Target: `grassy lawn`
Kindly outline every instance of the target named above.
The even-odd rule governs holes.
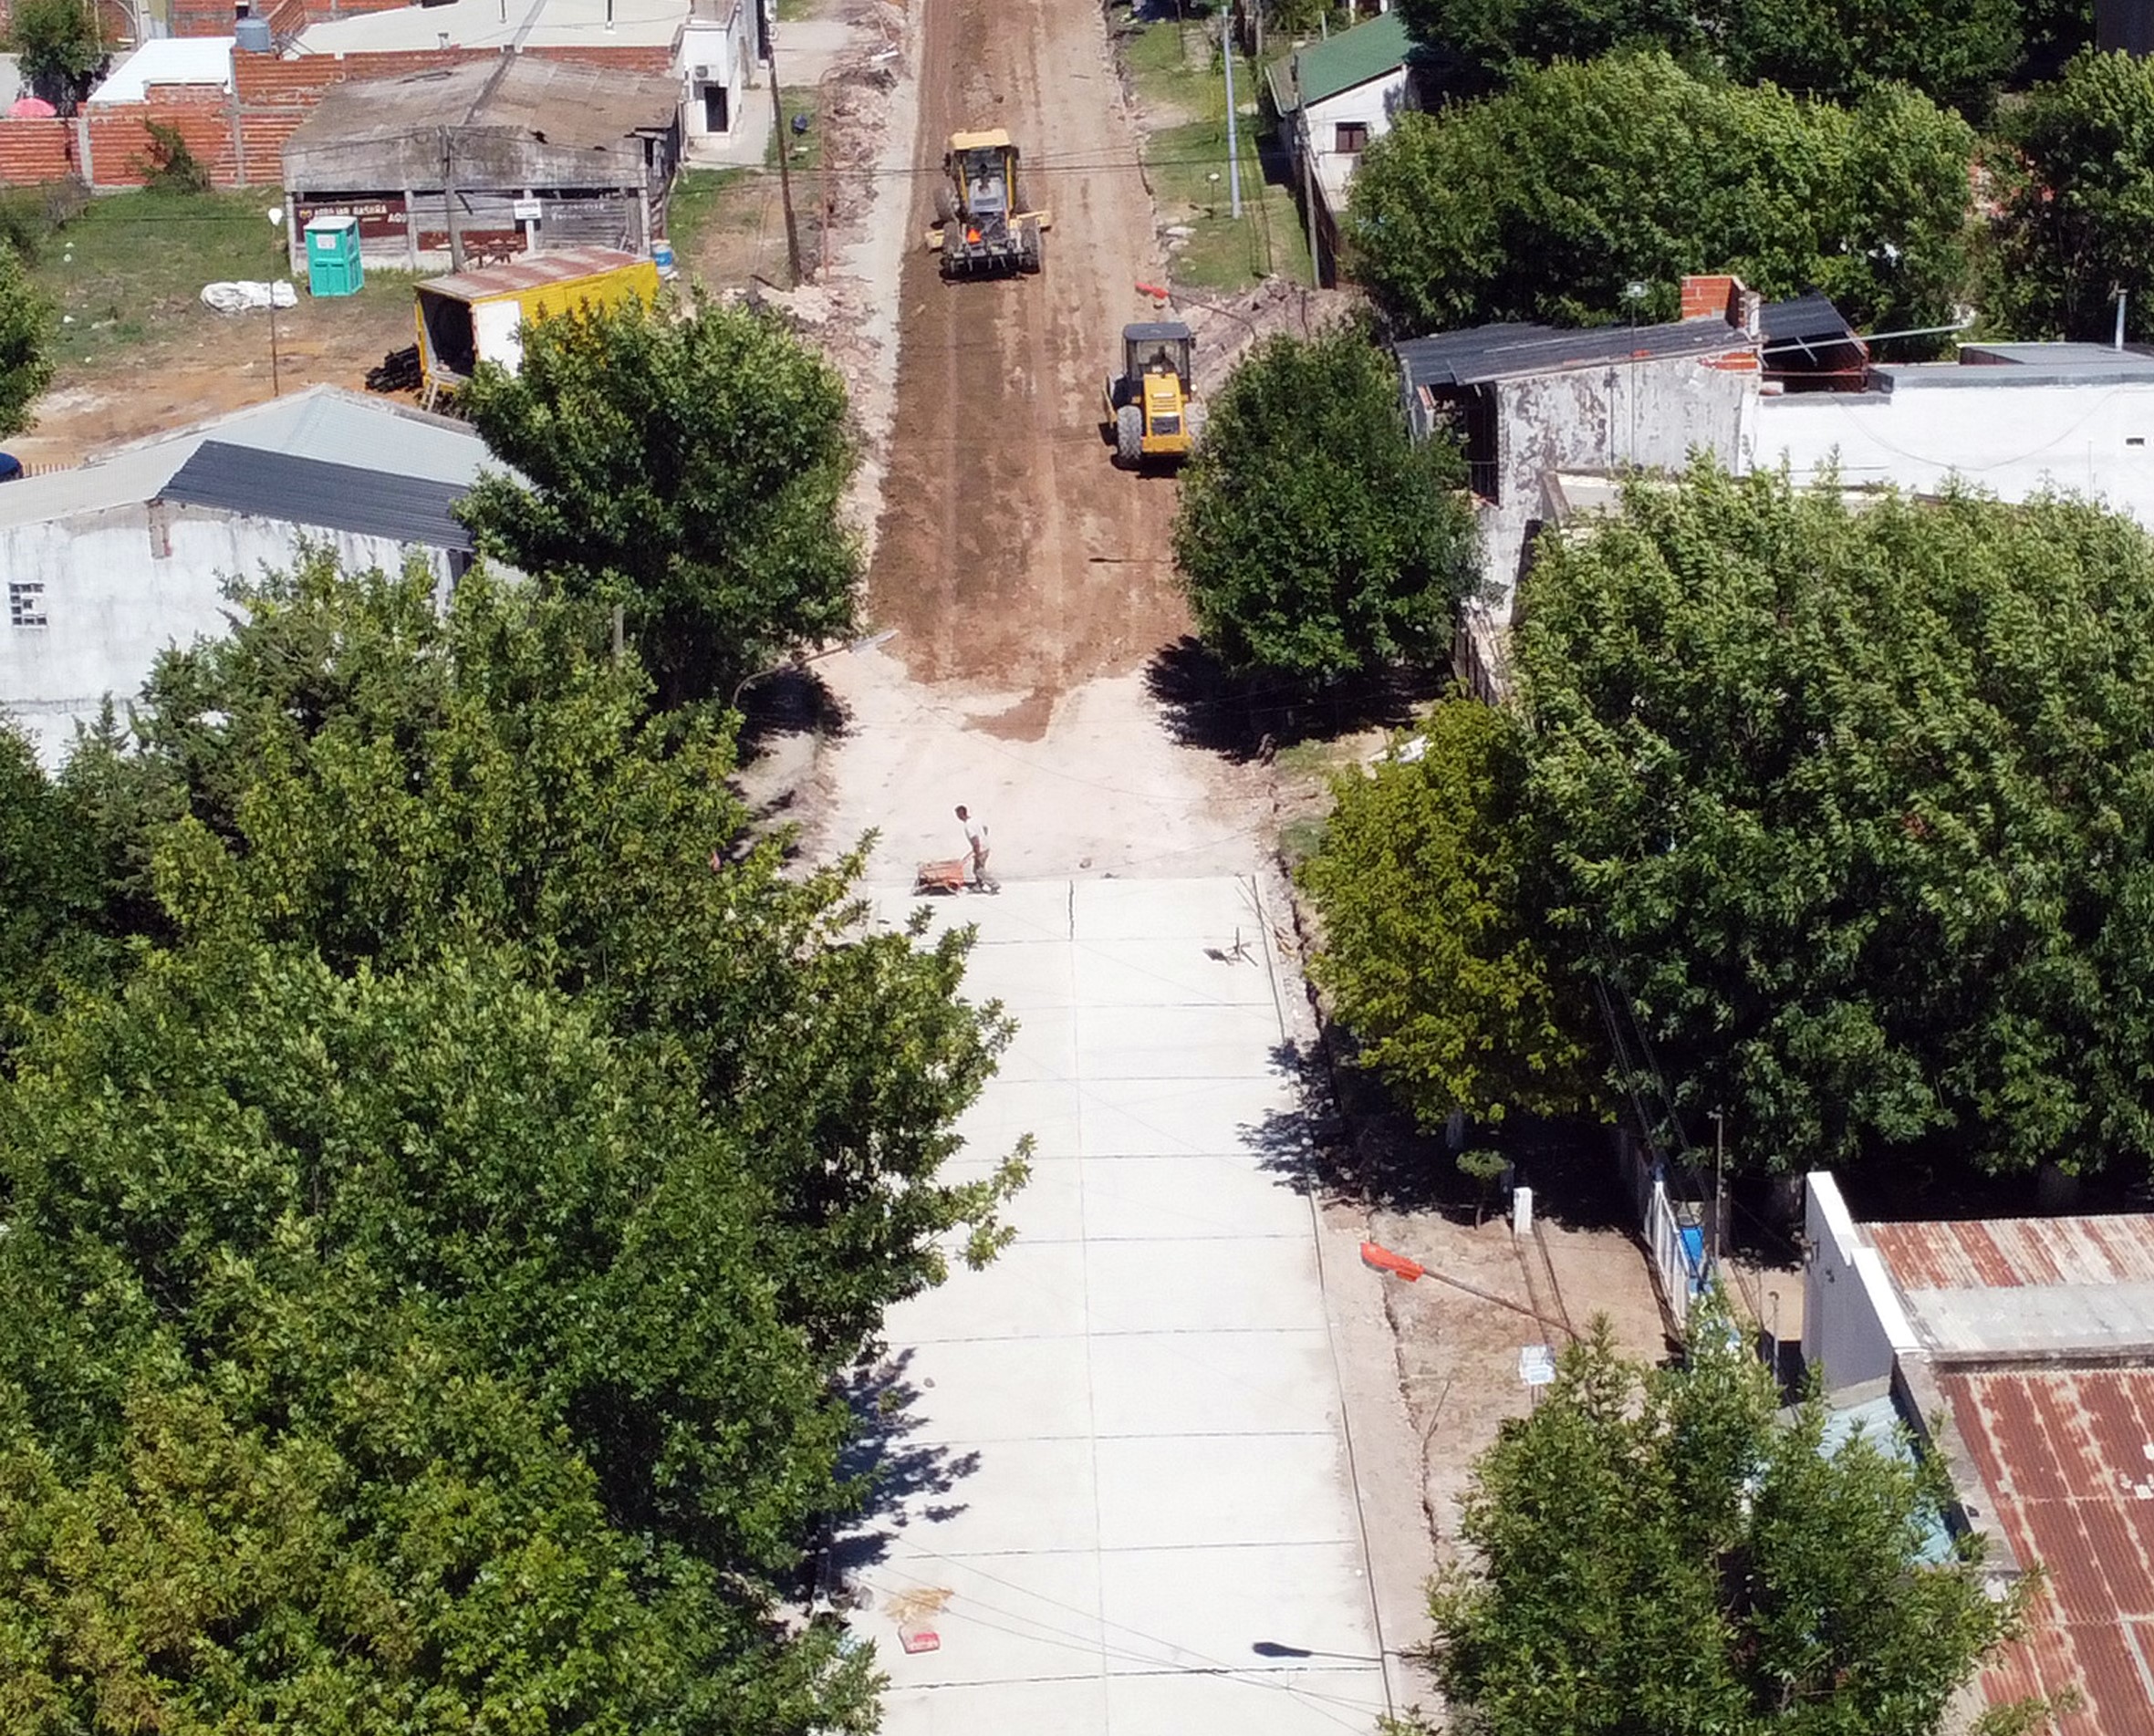
[[[781,87],[779,94],[783,125],[773,136],[765,153],[765,168],[777,168],[779,149],[789,148],[788,167],[800,170],[820,169],[823,161],[822,118],[818,106],[819,88],[812,87]],[[805,136],[796,137],[793,132],[794,119],[804,114],[811,123]]]
[[[668,234],[677,260],[684,263],[694,255],[714,219],[720,214],[728,189],[745,179],[747,170],[740,168],[683,170],[671,191],[668,209]]]
[[[265,280],[282,274],[285,261],[283,231],[269,224],[265,212],[278,197],[271,190],[194,195],[139,192],[95,199],[79,216],[39,242],[31,272],[35,283],[54,308],[57,329],[53,354],[63,368],[87,363],[170,331],[175,319],[221,317],[200,307],[199,291],[208,282],[237,278]]]
[[[1161,20],[1120,36],[1121,49],[1144,108],[1158,116],[1178,120],[1149,133],[1144,151],[1163,225],[1187,225],[1194,232],[1173,255],[1172,275],[1190,286],[1227,291],[1245,287],[1270,275],[1284,275],[1306,283],[1310,272],[1306,236],[1281,152],[1262,149],[1259,70],[1245,58],[1236,57],[1235,76],[1243,218],[1231,217],[1224,73],[1206,47],[1202,25],[1192,17],[1187,24]],[[1277,179],[1266,181],[1267,158]]]
[[[1274,155],[1278,179],[1267,182],[1254,115],[1242,117],[1239,142],[1243,216],[1238,222],[1232,217],[1224,113],[1216,120],[1197,121],[1150,135],[1146,151],[1162,223],[1189,226],[1194,233],[1172,257],[1172,275],[1193,286],[1221,290],[1243,289],[1271,275],[1283,275],[1306,285],[1309,279],[1309,252],[1299,208],[1288,183],[1283,156]]]

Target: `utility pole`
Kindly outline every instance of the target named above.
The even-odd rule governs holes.
[[[1235,49],[1233,21],[1233,0],[1227,0],[1222,10],[1227,113],[1227,140],[1229,154],[1230,215],[1238,221],[1243,214],[1239,172],[1238,125],[1233,78]]]
[[[1717,1108],[1710,1113],[1715,1128],[1715,1184],[1713,1202],[1712,1240],[1712,1247],[1713,1263],[1716,1270],[1720,1263],[1722,1250],[1722,1221],[1723,1216],[1724,1119],[1722,1111]]]
[[[1297,128],[1303,171],[1305,206],[1312,263],[1312,286],[1320,289],[1324,286],[1319,239],[1312,147],[1306,102],[1303,98],[1298,53],[1292,60],[1292,76],[1296,98]]]
[[[765,47],[773,96],[774,120],[786,238],[790,288],[798,288],[803,277],[799,238],[789,176],[790,145],[786,134],[774,43],[766,42]]]
[[[461,273],[464,268],[465,259],[463,238],[456,221],[457,196],[453,166],[453,134],[450,127],[440,128],[445,220],[453,271]]]

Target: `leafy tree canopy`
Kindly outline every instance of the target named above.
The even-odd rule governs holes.
[[[2023,5],[2020,0],[1712,0],[1701,6],[1664,0],[1399,0],[1409,30],[1439,55],[1462,64],[1468,82],[1505,82],[1558,59],[1582,61],[1622,48],[1662,48],[1705,70],[1717,65],[1743,83],[1768,79],[1792,91],[1838,100],[1852,99],[1885,83],[1906,83],[1944,102],[1980,115],[2020,64],[2026,34],[2046,41],[2067,24],[2054,5]]]
[[[771,1736],[870,1727],[873,1679],[835,1631],[780,1621],[806,1550],[857,1492],[838,1466],[849,1420],[831,1392],[890,1303],[1001,1245],[994,1213],[1023,1166],[951,1184],[939,1174],[1008,1025],[958,999],[967,941],[868,932],[848,863],[782,874],[786,838],[754,839],[729,785],[731,742],[701,713],[654,716],[636,659],[608,655],[603,616],[567,597],[470,574],[441,613],[425,571],[348,577],[320,554],[237,598],[234,632],[162,660],[128,744],[109,724],[49,784],[16,742],[0,759],[0,841],[67,847],[35,864],[0,863],[44,914],[0,930],[0,985],[15,1003],[0,1111],[0,1725],[57,1735],[153,1727],[179,1732],[578,1731]]]
[[[1545,540],[1520,597],[1515,722],[1465,723],[1439,710],[1420,766],[1391,766],[1342,791],[1339,822],[1307,878],[1326,920],[1326,954],[1315,968],[1378,1063],[1422,1117],[1535,1102],[1553,1082],[1597,978],[1649,1042],[1679,1116],[1722,1107],[1743,1162],[1785,1172],[1886,1156],[2009,1174],[2051,1160],[2073,1172],[2154,1161],[2154,1092],[2142,1061],[2154,1039],[2154,782],[2141,750],[2154,724],[2154,542],[2129,520],[2067,497],[2008,505],[1967,491],[1924,502],[1885,494],[1856,507],[1771,473],[1735,481],[1701,462],[1680,485],[1632,484],[1618,518],[1576,539]]]
[[[1965,228],[1972,132],[1961,120],[1904,87],[1883,87],[1846,109],[1692,75],[1663,53],[1651,51],[1529,72],[1504,94],[1429,114],[1409,113],[1365,154],[1355,179],[1346,230],[1360,273],[1398,323],[1419,331],[1515,318],[1568,325],[1677,316],[1680,278],[1695,271],[1731,271],[1768,296],[1823,288],[1859,327],[1901,329],[1946,324],[1966,275]],[[1648,297],[1634,309],[1625,294],[1633,282],[1647,286]]]
[[[1652,1736],[1681,1731],[1934,1736],[1954,1692],[2020,1621],[2020,1598],[1993,1602],[1984,1592],[1974,1540],[1943,1545],[1938,1528],[1952,1494],[1934,1460],[1910,1462],[1862,1431],[1826,1450],[1823,1403],[1812,1400],[1784,1424],[1774,1383],[1718,1306],[1697,1311],[1686,1361],[1679,1367],[1642,1369],[1620,1359],[1606,1316],[1559,1357],[1556,1380],[1477,1463],[1460,1528],[1473,1563],[1441,1578],[1431,1600],[1437,1633],[1431,1655],[1458,1730],[1477,1736]]]
[[[2038,87],[2003,118],[2002,149],[1992,153],[2003,210],[1997,227],[1999,265],[1989,298],[2001,326],[2026,338],[2107,338],[2114,329],[2115,294],[2128,291],[2128,336],[2142,342],[2154,334],[2154,285],[2147,271],[2154,252],[2154,67],[2129,54],[2086,52],[2072,60],[2058,81]]]
[[[1202,636],[1231,666],[1268,668],[1307,681],[1325,681],[1404,658],[1433,659],[1448,641],[1454,606],[1472,582],[1474,535],[1462,464],[1449,442],[1413,442],[1403,421],[1393,365],[1359,327],[1347,327],[1311,340],[1275,336],[1240,365],[1211,404],[1205,441],[1185,472],[1174,535],[1175,556]]]
[[[683,317],[633,303],[542,320],[526,329],[519,372],[483,366],[462,395],[467,413],[494,452],[527,480],[484,479],[462,508],[484,548],[525,572],[560,580],[574,595],[622,607],[667,701],[728,696],[738,682],[798,644],[852,630],[860,557],[837,511],[854,463],[844,388],[834,369],[771,318],[698,300]]]
[[[18,253],[5,240],[0,240],[0,439],[23,431],[31,424],[33,404],[50,382],[54,371],[47,343],[48,310],[34,290]]]
[[[1522,822],[1526,747],[1513,714],[1462,698],[1441,703],[1415,741],[1417,758],[1393,754],[1369,772],[1342,774],[1322,849],[1303,865],[1298,878],[1321,914],[1325,944],[1310,960],[1311,975],[1359,1041],[1358,1060],[1387,1074],[1402,1101],[1430,1128],[1459,1109],[1482,1121],[1500,1121],[1514,1107],[1535,1115],[1576,1112],[1592,1100],[1589,999],[1584,982],[1559,973],[1525,916],[1529,834]]]
[[[120,997],[79,1004],[39,1032],[0,1101],[0,1165],[10,1211],[0,1263],[0,1703],[11,1731],[443,1731],[480,1728],[736,1732],[860,1729],[869,1680],[826,1632],[792,1646],[771,1626],[769,1598],[816,1520],[847,1502],[835,1466],[844,1419],[804,1338],[780,1320],[757,1255],[755,1184],[679,1068],[604,1036],[578,1009],[481,961],[344,981],[309,956],[223,945],[151,958]]]
[[[107,53],[99,22],[89,0],[15,0],[4,37],[8,51],[17,57],[20,70],[26,81],[71,95],[103,61]]]

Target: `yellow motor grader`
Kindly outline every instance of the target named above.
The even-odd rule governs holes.
[[[944,164],[946,182],[936,192],[936,227],[928,236],[928,246],[941,250],[942,272],[946,278],[1039,273],[1044,263],[1044,237],[1052,222],[1047,212],[1025,210],[1017,176],[1018,151],[1005,130],[953,133]]]

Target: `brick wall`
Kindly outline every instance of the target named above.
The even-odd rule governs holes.
[[[42,118],[0,118],[0,184],[26,185],[67,178],[77,172],[75,127],[72,121],[55,117]]]
[[[673,68],[673,50],[668,46],[643,47],[593,44],[525,48],[522,51],[533,57],[644,73],[666,74]]]
[[[496,61],[501,49],[451,49],[307,56],[295,59],[236,51],[233,57],[234,91],[230,96],[213,87],[165,85],[150,87],[145,103],[85,108],[83,120],[0,118],[0,185],[33,184],[80,173],[80,135],[88,135],[92,184],[100,187],[137,186],[146,178],[149,120],[175,126],[218,186],[280,184],[282,146],[335,84],[392,78],[473,60]],[[526,50],[542,57],[640,72],[664,73],[671,67],[671,50],[663,47],[589,46]],[[217,14],[228,26],[232,10],[227,4]],[[356,10],[351,0],[337,0],[342,12]],[[298,0],[318,7],[325,0]]]

